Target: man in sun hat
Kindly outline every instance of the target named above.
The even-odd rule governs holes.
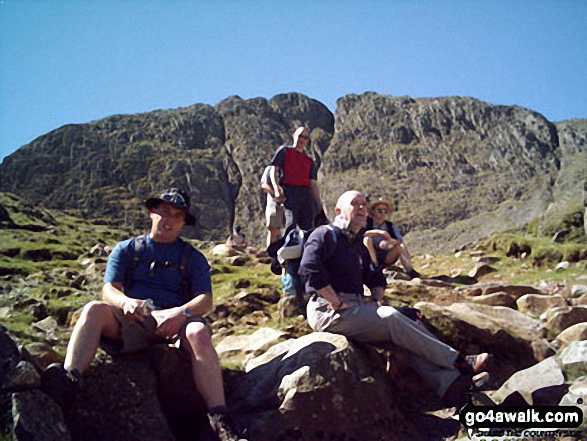
[[[41,388],[66,409],[70,403],[72,394],[79,385],[84,371],[89,367],[99,346],[113,355],[144,350],[155,344],[179,341],[180,348],[189,354],[192,365],[193,381],[208,407],[210,421],[224,439],[239,439],[232,434],[231,423],[227,417],[227,409],[219,360],[211,339],[211,331],[203,317],[213,306],[210,267],[204,255],[179,237],[184,225],[195,225],[195,218],[190,212],[190,199],[187,193],[176,188],[169,188],[157,196],[148,198],[145,203],[151,222],[150,233],[118,243],[108,258],[102,293],[103,301],[92,301],[85,305],[72,333],[64,364],[51,364],[42,375]]]
[[[381,266],[388,266],[393,264],[399,259],[407,274],[412,278],[417,278],[421,276],[413,267],[409,251],[403,237],[396,224],[388,220],[388,216],[394,209],[394,204],[389,200],[382,198],[377,198],[369,203],[369,214],[365,226],[366,231],[375,230],[381,233],[364,238],[364,242],[368,249],[372,259],[377,261]]]

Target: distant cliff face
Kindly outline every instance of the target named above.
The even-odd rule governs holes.
[[[238,169],[226,151],[223,120],[211,106],[195,105],[190,107],[165,111],[156,111],[138,115],[114,116],[87,124],[64,126],[35,140],[4,160],[0,169],[0,189],[16,193],[30,201],[54,208],[79,208],[90,215],[107,216],[124,221],[137,228],[143,228],[147,225],[145,212],[140,213],[145,196],[171,186],[186,188],[192,196],[199,225],[195,235],[215,235],[226,230],[239,186]]]
[[[133,115],[114,116],[86,124],[64,126],[37,139],[8,157],[0,165],[0,189],[18,194],[29,201],[60,209],[79,209],[91,216],[106,216],[119,220],[136,229],[146,228],[149,222],[141,203],[146,196],[172,186],[182,187],[190,193],[198,223],[195,230],[188,229],[185,233],[195,237],[218,240],[226,237],[233,223],[243,225],[243,231],[254,241],[265,241],[264,217],[265,197],[259,186],[260,175],[280,145],[292,142],[293,131],[301,124],[312,130],[312,145],[308,152],[319,162],[333,134],[334,116],[324,105],[303,95],[292,93],[279,95],[269,100],[261,98],[246,100],[236,97],[227,98],[215,107],[200,104],[184,108]]]
[[[253,243],[263,243],[265,197],[259,187],[260,174],[280,145],[289,144],[295,127],[305,124],[311,131],[312,143],[308,152],[320,165],[319,182],[330,217],[337,197],[345,190],[356,188],[371,196],[386,196],[396,201],[397,209],[392,218],[407,230],[419,230],[408,239],[419,249],[433,249],[449,241],[455,248],[488,234],[529,222],[549,207],[572,207],[587,174],[587,120],[571,120],[553,124],[534,111],[517,107],[492,105],[468,97],[423,98],[393,97],[370,92],[360,95],[348,95],[338,100],[335,116],[322,103],[297,93],[245,100],[233,95],[213,107],[200,104],[184,108],[133,115],[115,116],[86,124],[65,126],[37,139],[6,158],[0,166],[0,190],[17,193],[28,201],[56,208],[80,208],[92,216],[109,216],[136,228],[149,225],[141,205],[145,195],[173,185],[189,190],[200,223],[191,236],[219,240],[224,238],[232,224],[240,224]]]
[[[395,220],[421,228],[442,228],[455,221],[466,219],[480,212],[490,210],[503,201],[527,199],[547,176],[557,173],[559,168],[557,131],[554,125],[538,114],[522,108],[495,106],[468,98],[413,99],[408,97],[395,97],[367,93],[359,96],[351,95],[339,99],[336,115],[336,132],[328,151],[325,173],[332,188],[325,189],[330,195],[339,192],[338,182],[346,182],[370,194],[388,196],[395,200],[398,208]]]
[[[273,155],[280,145],[293,143],[292,135],[296,128],[303,125],[310,129],[312,141],[306,152],[320,164],[334,131],[334,116],[322,103],[299,94],[290,93],[278,95],[269,100],[259,98],[244,100],[238,97],[230,97],[214,106],[224,121],[227,148],[238,167],[242,179],[238,198],[236,202],[235,225],[240,225],[248,238],[252,238],[255,243],[263,243],[266,235],[264,213],[266,202],[266,195],[260,188],[260,177],[265,167],[269,165]]]

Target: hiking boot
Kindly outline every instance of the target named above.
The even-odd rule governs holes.
[[[482,372],[474,376],[462,374],[451,384],[441,399],[447,406],[461,408],[467,401],[468,395],[473,393],[477,389],[488,383],[490,377],[487,372]]]
[[[81,375],[77,370],[69,371],[64,368],[60,363],[53,363],[47,367],[41,375],[41,390],[54,399],[57,404],[61,407],[64,413],[68,411],[70,407],[77,395],[80,389],[81,379]]]
[[[485,371],[489,369],[492,363],[492,355],[488,353],[480,353],[482,354],[464,356],[460,354],[455,362],[455,366],[461,373],[473,375]]]
[[[220,441],[247,441],[246,439],[240,436],[240,432],[233,421],[228,412],[212,412],[214,411],[208,413],[208,417],[210,424],[217,435]]]

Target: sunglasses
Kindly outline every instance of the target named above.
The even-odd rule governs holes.
[[[162,195],[161,199],[167,202],[169,202],[183,209],[187,210],[187,205],[185,199],[180,195],[176,193],[174,194],[168,194]]]
[[[376,209],[375,211],[378,213],[388,213],[388,209]]]

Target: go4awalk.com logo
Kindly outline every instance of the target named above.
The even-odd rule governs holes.
[[[569,436],[581,437],[581,432],[576,430],[583,422],[583,413],[580,407],[574,406],[506,406],[497,405],[489,406],[475,406],[470,402],[458,412],[458,418],[461,424],[467,428],[470,436],[474,435],[482,438],[491,439],[499,436],[528,438],[529,437],[543,439],[558,439]]]

